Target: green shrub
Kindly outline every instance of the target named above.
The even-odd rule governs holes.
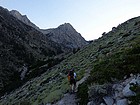
[[[128,77],[131,73],[135,74],[139,73],[140,56],[140,46],[136,46],[131,48],[125,49],[123,51],[115,53],[114,55],[110,56],[110,58],[107,58],[107,57],[103,59],[99,60],[94,63],[94,67],[92,71],[91,70],[91,75],[88,80],[90,83],[94,82],[102,84],[106,82],[112,82],[112,78],[119,79],[123,79],[123,78],[126,74]]]
[[[79,99],[80,99],[78,103],[81,105],[87,105],[88,101],[89,101],[88,98],[88,87],[87,82],[84,82],[78,86],[78,91],[77,95]]]
[[[61,90],[60,88],[59,90],[55,90],[49,94],[48,95],[44,100],[44,102],[51,103],[52,103],[60,99],[63,95],[62,91]]]
[[[129,105],[136,105],[140,104],[140,86],[137,84],[131,83],[130,86],[131,84],[130,90],[134,91],[135,93],[136,91],[136,96],[133,96],[129,98],[129,101],[131,101],[131,104]]]
[[[31,105],[31,103],[27,100],[23,100],[20,102],[15,104],[18,105]]]
[[[135,96],[130,97],[129,100],[132,102],[128,105],[139,105],[140,103],[140,93]]]

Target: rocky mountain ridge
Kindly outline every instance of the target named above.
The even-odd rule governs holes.
[[[12,16],[13,14],[13,16],[21,21],[26,24],[38,30],[39,30],[39,27],[38,27],[30,21],[26,15],[22,15],[21,13],[16,10],[13,10],[9,11]]]
[[[73,49],[75,48],[79,48],[83,47],[89,43],[86,41],[85,40],[81,35],[81,34],[76,31],[72,26],[70,23],[65,23],[61,25],[54,29],[42,30],[41,29],[42,33],[43,33],[49,37],[49,39],[60,44],[64,45],[69,48]]]
[[[81,36],[81,34],[76,31],[70,23],[66,23],[61,25],[56,28],[48,29],[41,29],[34,24],[28,19],[26,15],[21,15],[18,11],[14,10],[10,11],[11,14],[18,19],[24,23],[30,26],[31,26],[41,32],[45,35],[51,40],[57,43],[58,43],[64,47],[64,51],[66,47],[67,48],[71,51],[74,49],[80,48],[83,47],[89,43]]]

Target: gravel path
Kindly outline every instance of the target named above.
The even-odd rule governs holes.
[[[55,104],[52,105],[77,105],[77,102],[78,100],[76,96],[76,93],[72,94],[68,93],[66,93],[62,99]],[[90,70],[87,70],[85,73],[85,75],[81,80],[76,83],[77,86],[76,91],[77,91],[78,86],[85,81],[88,77],[90,73]]]

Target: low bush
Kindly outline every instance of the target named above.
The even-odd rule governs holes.
[[[88,87],[87,82],[84,82],[78,86],[78,91],[77,95],[79,99],[80,99],[78,103],[80,104],[78,105],[87,105],[88,101],[89,101],[88,98]]]
[[[135,46],[126,50],[121,51],[123,52],[118,52],[113,55],[109,58],[106,58],[102,60],[98,61],[94,63],[94,69],[91,71],[91,75],[88,80],[89,80],[90,83],[94,82],[102,84],[106,82],[112,82],[113,78],[118,79],[123,79],[124,76],[128,76],[132,73],[135,74],[139,73],[140,56],[140,46]]]
[[[131,102],[130,105],[136,105],[140,104],[140,86],[137,84],[129,84],[131,85],[130,90],[134,91],[135,93],[136,91],[136,96],[129,97],[129,101]]]

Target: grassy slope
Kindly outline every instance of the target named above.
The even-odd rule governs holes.
[[[69,88],[68,82],[66,76],[69,69],[74,68],[77,73],[78,77],[78,79],[81,79],[83,75],[85,70],[91,70],[91,76],[88,80],[87,85],[80,86],[79,90],[82,90],[84,87],[86,91],[88,91],[87,86],[91,83],[96,82],[103,83],[108,81],[109,82],[111,81],[110,77],[121,79],[125,74],[120,75],[120,71],[117,71],[118,76],[117,74],[115,77],[114,73],[115,73],[113,65],[117,63],[119,66],[119,61],[125,59],[125,57],[129,57],[129,53],[131,55],[133,48],[136,48],[140,41],[140,18],[136,18],[128,21],[114,29],[110,32],[97,40],[96,40],[88,46],[79,51],[66,59],[59,64],[54,67],[50,69],[46,69],[46,72],[40,76],[29,81],[24,85],[20,88],[10,94],[5,96],[6,98],[0,99],[0,103],[4,105],[8,103],[10,104],[14,104],[21,103],[26,104],[31,103],[29,104],[37,105],[40,103],[54,102],[58,100],[62,97],[64,93],[66,93]],[[86,97],[82,97],[86,99],[84,103],[86,103],[87,99]],[[123,53],[123,55],[127,54],[128,56],[121,56]],[[109,73],[111,73],[111,76],[108,76]],[[132,60],[134,60],[135,61],[136,60],[132,58]],[[107,69],[109,66],[109,70]],[[127,68],[126,70],[123,72],[126,72]],[[139,46],[138,49],[139,51]],[[113,63],[108,63],[111,62]],[[140,71],[135,71],[138,72]]]
[[[139,42],[140,44],[140,18],[134,18],[113,29],[114,30],[110,32],[101,38],[97,40],[98,42],[99,48],[96,54],[97,54],[96,58],[95,55],[92,57],[95,57],[93,64],[93,67],[90,76],[86,82],[80,86],[79,85],[79,90],[78,94],[79,98],[81,98],[80,104],[83,105],[87,104],[88,100],[88,95],[85,95],[85,93],[88,93],[88,86],[89,86],[94,83],[95,84],[102,84],[107,83],[114,82],[114,80],[118,80],[123,79],[124,76],[128,76],[132,73],[135,74],[140,73],[139,67],[140,61],[140,47]],[[83,90],[83,88],[86,92],[83,94],[81,94]],[[81,96],[85,96],[86,97],[81,97]],[[93,45],[95,44],[94,42]]]

